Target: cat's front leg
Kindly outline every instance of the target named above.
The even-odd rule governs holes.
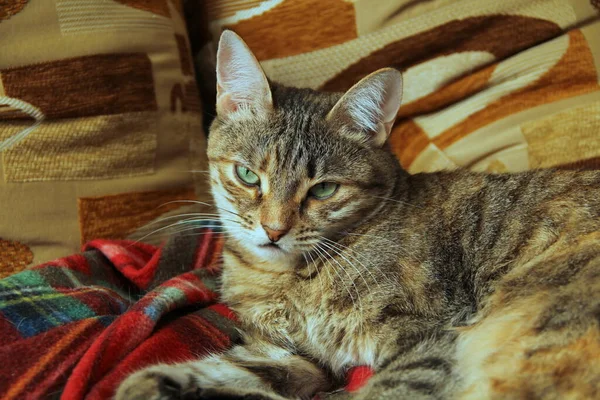
[[[313,363],[302,357],[293,354],[286,350],[264,342],[254,341],[248,345],[235,347],[223,354],[185,363],[170,365],[156,365],[137,372],[128,377],[119,387],[116,396],[116,400],[152,400],[183,399],[187,400],[222,399],[272,400],[308,398],[317,392],[328,390],[330,385],[326,374]]]
[[[119,386],[115,400],[189,400],[222,399],[269,400],[282,400],[286,399],[273,391],[251,374],[241,370],[234,366],[227,366],[214,357],[202,361],[168,365],[162,364],[143,369],[131,375]],[[230,380],[226,384],[224,380]]]

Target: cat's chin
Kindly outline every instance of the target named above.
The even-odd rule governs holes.
[[[286,251],[276,244],[269,243],[267,244],[258,245],[257,248],[257,253],[262,255],[266,255],[276,257],[286,257],[287,253]]]
[[[254,246],[253,251],[257,257],[264,261],[275,261],[279,262],[288,260],[292,260],[294,258],[293,254],[279,246],[275,244],[263,244]]]

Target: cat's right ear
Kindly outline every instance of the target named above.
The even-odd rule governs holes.
[[[383,145],[390,134],[402,100],[402,77],[399,71],[391,68],[384,68],[372,73],[361,80],[347,91],[340,99],[329,113],[326,118],[342,128],[342,131],[351,138],[363,142],[367,142],[377,146]]]
[[[251,51],[241,38],[233,32],[226,30],[221,34],[217,55],[217,113],[221,116],[228,116],[240,110],[249,110],[257,114],[269,112],[273,106],[271,92],[268,81],[259,63]]]

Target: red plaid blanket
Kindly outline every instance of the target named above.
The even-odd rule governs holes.
[[[234,314],[224,305],[217,302],[216,287],[222,238],[218,233],[208,230],[197,236],[176,235],[159,248],[141,243],[99,240],[88,243],[81,254],[57,260],[0,280],[0,397],[5,400],[20,399],[58,398],[71,400],[111,398],[120,382],[130,373],[145,366],[161,362],[173,363],[184,361],[226,349],[238,339]],[[358,368],[349,372],[348,392],[357,390],[370,375],[370,371]]]

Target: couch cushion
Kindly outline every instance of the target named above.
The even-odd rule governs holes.
[[[165,213],[180,207],[186,203],[165,203],[199,197],[206,200],[207,190],[204,179],[197,179],[198,187],[194,186],[196,174],[189,171],[205,169],[205,137],[202,131],[201,109],[180,0],[46,0],[42,1],[8,0],[0,14],[0,143],[4,148],[0,165],[0,276],[24,267],[77,252],[83,242],[97,238],[123,238]]]

